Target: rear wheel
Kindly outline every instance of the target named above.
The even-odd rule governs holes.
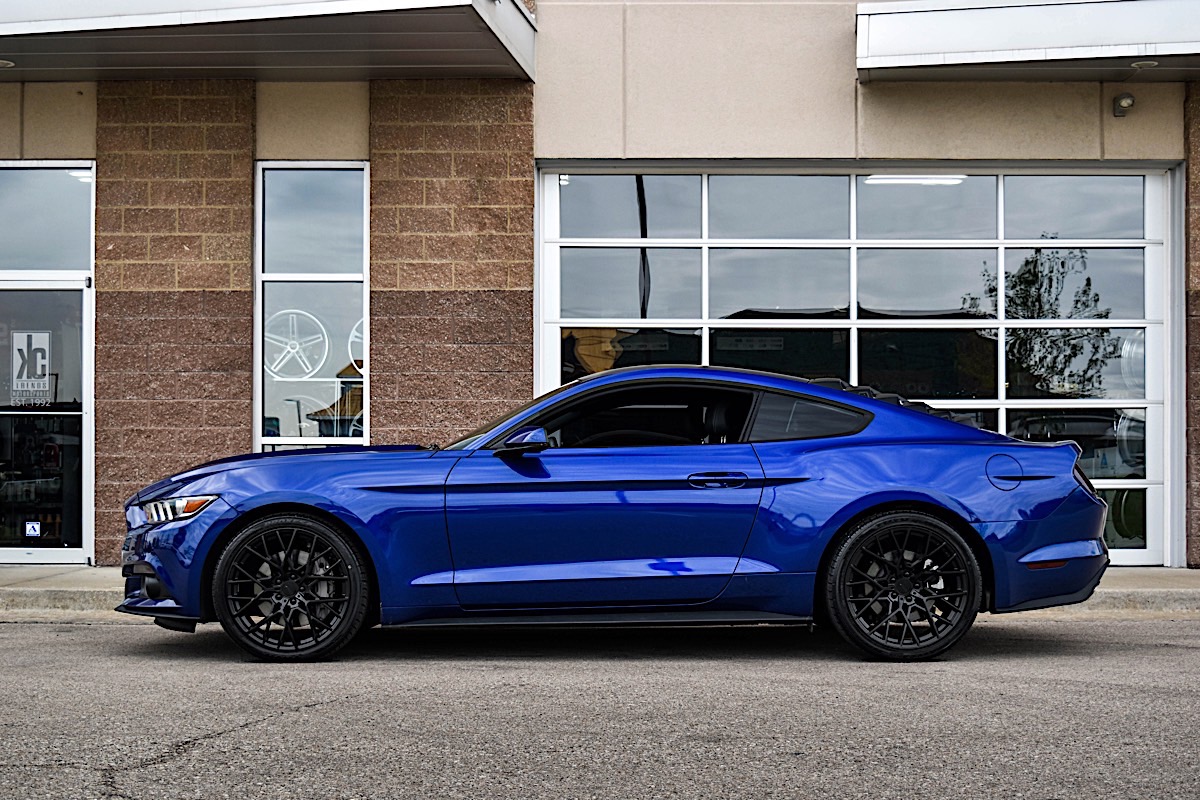
[[[315,660],[332,656],[357,634],[367,617],[369,589],[361,556],[345,535],[320,520],[300,515],[280,515],[259,520],[234,537],[222,554],[216,567],[212,592],[213,605],[222,627],[239,646],[259,659],[289,661]]]
[[[972,550],[959,533],[943,521],[923,512],[903,511],[879,513],[860,522],[841,540],[831,560],[825,588],[825,605],[834,628],[849,642],[875,658],[908,662],[937,656],[956,643],[971,628],[980,604],[983,578]]]

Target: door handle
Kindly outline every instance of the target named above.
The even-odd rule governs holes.
[[[688,481],[692,487],[701,489],[722,488],[738,488],[745,485],[748,479],[746,473],[734,472],[712,472],[708,473],[696,473],[689,476]]]

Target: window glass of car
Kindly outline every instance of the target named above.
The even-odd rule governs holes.
[[[827,404],[796,396],[767,392],[761,398],[749,436],[749,442],[818,438],[845,435],[857,432],[865,426],[868,417],[861,412],[845,407]]]
[[[529,423],[545,428],[552,447],[576,448],[646,447],[726,444],[741,441],[752,400],[751,392],[719,387],[681,385],[669,386],[631,387],[608,392],[550,409]]]

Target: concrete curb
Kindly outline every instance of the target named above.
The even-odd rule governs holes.
[[[0,617],[7,611],[110,611],[123,600],[122,590],[89,589],[0,588]]]

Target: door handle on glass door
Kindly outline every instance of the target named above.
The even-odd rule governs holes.
[[[713,472],[709,473],[696,473],[689,476],[688,481],[691,486],[702,489],[719,488],[738,488],[744,485],[749,478],[745,473],[735,472]]]

